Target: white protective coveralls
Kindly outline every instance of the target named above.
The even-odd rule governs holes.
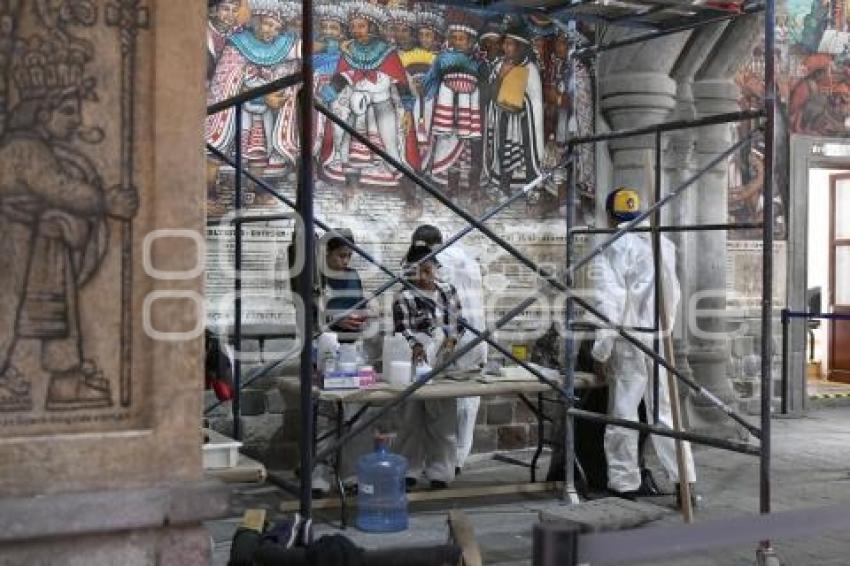
[[[654,266],[651,240],[648,233],[627,233],[592,262],[591,277],[597,292],[597,309],[615,324],[636,327],[652,327],[654,323]],[[653,415],[651,377],[653,373],[653,360],[612,330],[598,331],[592,352],[593,359],[606,364],[609,393],[608,413],[614,417],[638,421],[638,409],[641,399],[645,399],[649,419]],[[607,425],[604,437],[604,447],[608,468],[608,488],[620,492],[636,491],[642,482],[638,462],[638,431]],[[662,281],[668,321],[662,320],[662,328],[671,328],[680,298],[680,289],[676,272],[676,251],[674,243],[661,235]],[[674,438],[651,435],[658,459],[672,482],[679,481]],[[659,372],[659,422],[672,429],[672,421],[666,371],[662,366]],[[689,482],[696,481],[690,443],[684,442],[684,449]],[[652,334],[631,332],[652,347]]]
[[[404,404],[402,413],[403,425],[399,431],[397,452],[408,460],[409,467],[407,477],[418,479],[423,474],[427,480],[449,482],[454,479],[457,462],[457,401],[451,398],[446,399],[430,399],[426,401],[409,401]],[[433,337],[422,333],[415,333],[416,340],[425,347],[428,366],[432,368],[438,365],[437,353],[446,336],[438,330]]]
[[[439,275],[442,280],[453,285],[457,290],[464,318],[469,325],[482,332],[486,330],[486,323],[483,300],[483,280],[480,266],[472,254],[459,244],[455,244],[438,253],[438,259],[441,264]],[[462,468],[473,447],[475,422],[480,403],[480,397],[457,398],[457,466]],[[456,366],[461,370],[471,370],[479,368],[487,362],[488,345],[485,341],[457,361]],[[467,331],[462,334],[457,347],[460,348],[477,337],[473,333]]]

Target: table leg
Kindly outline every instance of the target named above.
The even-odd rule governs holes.
[[[537,411],[534,412],[537,419],[537,446],[531,462],[531,482],[536,483],[536,477],[537,463],[543,449],[544,437],[544,424],[543,401],[543,393],[537,393]]]
[[[342,447],[339,447],[336,451],[335,457],[334,470],[340,502],[340,521],[342,530],[347,528],[347,501],[345,489],[341,475],[342,459]],[[344,409],[342,401],[336,401],[336,424],[337,438],[341,438],[344,433]]]

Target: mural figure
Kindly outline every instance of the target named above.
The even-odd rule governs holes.
[[[275,0],[250,0],[252,14],[250,28],[231,36],[223,52],[210,86],[210,101],[219,101],[293,73],[300,69],[301,41],[289,27],[298,23],[300,16],[300,3]],[[296,88],[290,88],[247,103],[242,107],[243,121],[241,136],[245,161],[249,167],[260,168],[267,176],[280,176],[294,168],[298,155]],[[207,118],[207,141],[218,150],[231,154],[236,136],[236,108],[231,108]]]
[[[352,38],[342,44],[339,64],[329,84],[322,88],[320,96],[338,112],[340,116],[393,157],[418,170],[420,163],[412,117],[415,97],[397,50],[389,43],[379,36],[379,30],[387,20],[386,11],[381,7],[363,2],[351,2],[349,14],[349,31]],[[325,174],[330,180],[346,182],[349,186],[364,185],[391,187],[398,186],[401,175],[366,147],[342,132],[340,128],[336,128],[333,137],[326,132],[320,157]]]
[[[222,54],[229,38],[235,33],[241,31],[241,25],[239,19],[242,0],[218,0],[216,4],[211,6],[207,32],[208,74],[207,81],[212,79],[215,71],[216,63]]]
[[[484,61],[489,72],[495,64],[502,56],[502,26],[500,20],[492,18],[485,22],[479,37],[478,48],[478,56]]]
[[[508,17],[502,43],[503,57],[495,64],[490,80],[493,90],[488,106],[485,123],[484,158],[487,173],[491,182],[506,194],[532,181],[540,175],[544,146],[542,83],[539,69],[534,59],[527,29],[520,18]]]
[[[559,30],[554,39],[552,50],[548,57],[544,75],[543,83],[546,118],[545,122],[547,127],[546,134],[546,140],[553,139],[559,147],[564,147],[569,139],[570,131],[575,131],[575,125],[569,123],[572,102],[569,95],[570,90],[569,47],[569,41],[565,32]]]
[[[416,15],[418,45],[409,51],[401,53],[402,61],[415,87],[417,94],[413,112],[421,161],[425,163],[429,158],[431,146],[430,131],[433,113],[433,99],[427,97],[423,85],[423,79],[430,69],[442,46],[445,21],[442,15],[436,12],[420,7]]]
[[[437,184],[448,188],[450,194],[456,192],[463,183],[472,192],[477,192],[481,175],[482,151],[482,128],[479,85],[482,80],[483,64],[472,55],[477,34],[482,22],[473,12],[450,8],[446,15],[448,43],[436,58],[422,82],[426,99],[431,100],[434,108],[431,129],[433,152],[428,168],[430,175]]]
[[[318,25],[319,33],[314,46],[314,92],[320,92],[323,87],[329,83],[339,63],[340,55],[340,46],[346,38],[346,25],[348,18],[348,11],[343,5],[326,3],[316,6],[315,15]],[[318,155],[323,142],[325,130],[327,129],[327,118],[319,112],[314,112],[315,128],[315,140],[314,155]]]
[[[0,272],[0,287],[5,295],[0,307],[0,411],[15,411],[31,409],[31,383],[13,363],[17,344],[24,339],[40,342],[40,366],[49,376],[45,406],[49,411],[107,407],[113,404],[110,383],[92,359],[86,359],[80,325],[79,291],[98,273],[109,244],[107,218],[131,220],[139,207],[136,188],[121,186],[107,188],[91,160],[78,149],[75,142],[101,143],[103,136],[100,130],[83,128],[82,103],[96,100],[95,79],[86,73],[86,66],[93,58],[90,44],[55,30],[51,39],[35,37],[17,42],[10,70],[18,104],[8,112],[0,104],[0,114],[5,114],[5,131],[0,131]]]

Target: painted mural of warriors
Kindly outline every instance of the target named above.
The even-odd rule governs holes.
[[[94,360],[86,359],[80,323],[79,291],[96,275],[107,252],[109,231],[107,218],[132,219],[138,207],[138,192],[132,187],[106,188],[92,161],[76,148],[82,140],[97,143],[102,137],[101,131],[83,129],[82,102],[95,100],[94,79],[85,75],[85,66],[92,58],[90,45],[75,41],[44,40],[37,37],[18,45],[13,60],[11,77],[18,94],[18,105],[9,111],[5,131],[0,131],[0,242],[0,284],[5,298],[0,303],[0,411],[30,410],[32,384],[16,366],[15,349],[20,341],[33,340],[40,342],[40,368],[49,375],[46,397],[47,410],[66,410],[112,406],[110,379],[105,378]]]
[[[553,139],[557,118],[556,110],[548,96],[557,88],[554,69],[552,67],[554,46],[558,33],[558,29],[550,18],[541,14],[531,14],[526,17],[526,22],[530,35],[533,53],[541,72],[543,84],[544,100],[544,138],[547,142]]]
[[[208,81],[212,80],[215,72],[216,62],[220,59],[229,38],[235,33],[241,31],[240,18],[240,10],[243,0],[211,0],[207,32]]]
[[[569,139],[571,124],[569,123],[571,102],[570,96],[569,39],[564,31],[559,31],[554,40],[551,53],[544,68],[543,84],[547,130],[546,135],[547,139],[553,139],[558,146],[563,147]]]
[[[387,4],[387,13],[388,15],[385,27],[387,40],[396,47],[400,55],[413,49],[416,45],[415,29],[416,23],[416,17],[415,13],[408,9],[406,2],[396,0]]]
[[[501,23],[498,19],[491,18],[485,22],[479,36],[477,52],[480,59],[487,65],[488,71],[491,70],[498,60],[503,56],[502,49],[502,43],[503,31]]]
[[[336,71],[340,58],[340,46],[346,38],[346,29],[348,17],[348,11],[345,6],[338,3],[325,3],[315,6],[315,16],[319,29],[314,48],[314,92],[320,92],[323,87],[330,83],[331,78]],[[327,124],[327,118],[319,112],[314,112],[315,128],[315,134],[314,155],[318,155],[322,145]]]
[[[487,109],[484,137],[484,162],[489,180],[505,194],[532,181],[541,175],[541,162],[544,150],[544,141],[542,83],[539,69],[534,59],[527,29],[520,18],[508,17],[502,42],[503,57],[496,63],[490,76],[491,94]]]
[[[533,13],[525,16],[525,21],[531,43],[534,56],[538,65],[543,66],[548,61],[552,48],[552,44],[556,35],[558,30],[552,19],[545,15]]]
[[[324,86],[319,94],[326,103],[332,105],[337,114],[393,157],[418,170],[420,162],[412,120],[415,97],[397,50],[379,35],[379,30],[387,20],[386,10],[378,6],[364,2],[352,2],[349,6],[349,30],[351,39],[342,43],[340,61],[330,83]],[[390,187],[398,186],[401,174],[338,127],[333,127],[333,135],[325,134],[320,158],[325,177],[352,186],[357,184]]]
[[[455,192],[462,184],[471,189],[476,190],[480,181],[482,156],[482,129],[480,99],[480,87],[483,67],[480,61],[474,57],[474,47],[481,20],[471,12],[450,8],[446,15],[448,41],[445,49],[440,52],[423,81],[426,97],[433,102],[433,116],[431,124],[432,156],[427,168],[434,182]]]
[[[249,0],[252,14],[250,28],[232,35],[218,63],[210,88],[210,102],[220,101],[298,71],[301,57],[301,41],[294,31],[300,18],[300,3],[275,0]],[[244,159],[249,167],[260,169],[268,176],[281,175],[293,169],[298,157],[298,150],[296,86],[266,96],[242,105],[243,121],[241,136]],[[206,129],[207,141],[215,148],[228,153],[232,152],[237,133],[234,107],[207,118]]]
[[[439,52],[443,40],[442,34],[446,24],[442,14],[417,4],[416,11],[416,30],[417,44],[413,49],[401,53],[402,62],[415,87],[417,95],[413,113],[420,154],[423,164],[428,160],[431,148],[430,129],[432,121],[433,107],[433,98],[427,98],[423,84],[423,79],[430,69]]]

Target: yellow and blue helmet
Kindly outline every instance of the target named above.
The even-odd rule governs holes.
[[[634,189],[626,187],[620,187],[611,192],[606,199],[606,210],[612,218],[622,221],[629,221],[635,219],[640,213],[640,198],[638,192]]]

